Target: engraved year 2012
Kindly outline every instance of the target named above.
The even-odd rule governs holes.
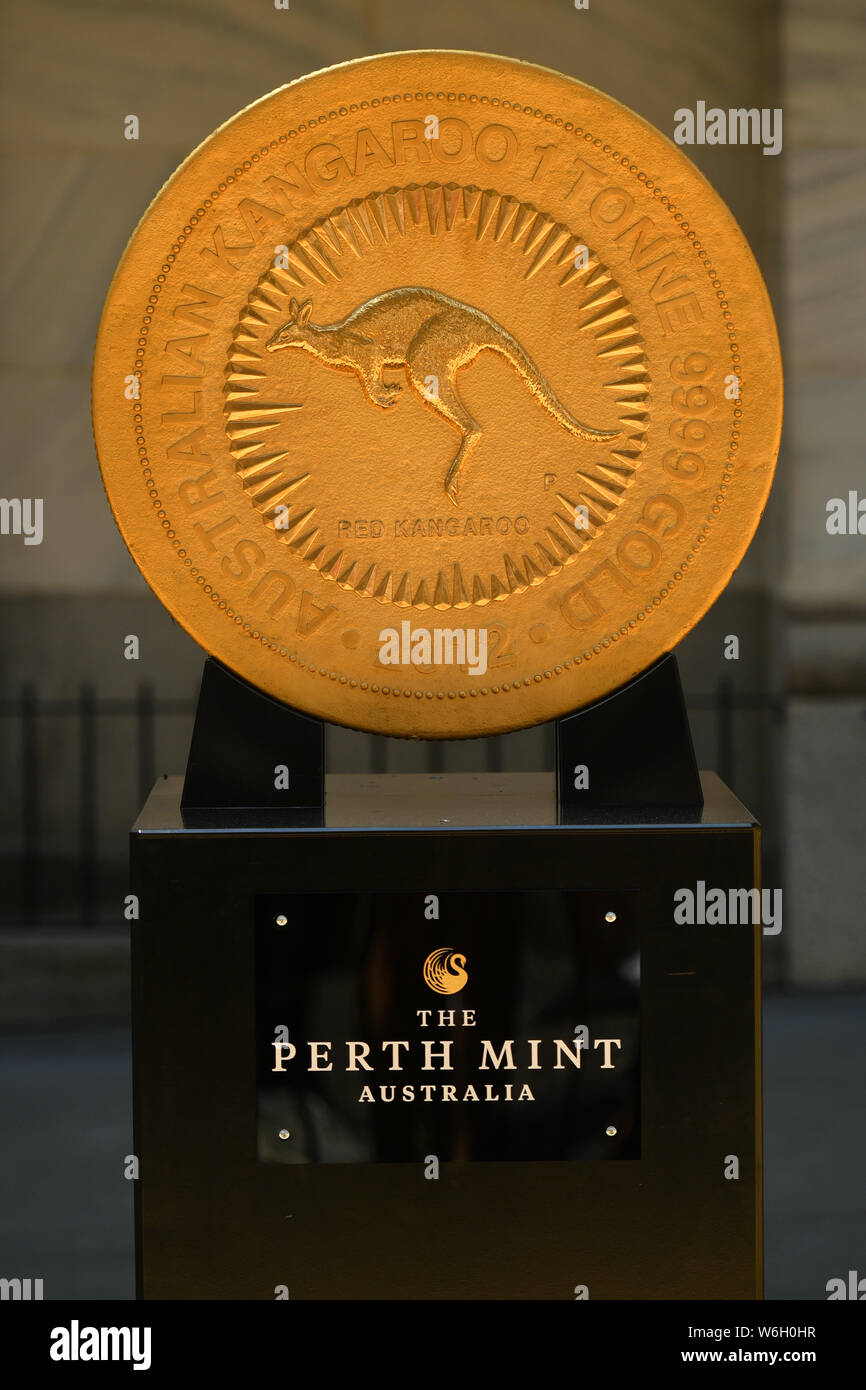
[[[506,625],[500,622],[492,622],[484,625],[486,636],[486,666],[489,673],[513,667],[518,661],[517,639]],[[441,675],[442,667],[432,664],[413,664],[414,674],[433,677]],[[454,669],[465,675],[470,674],[468,664],[457,664]],[[382,664],[377,657],[377,665]]]

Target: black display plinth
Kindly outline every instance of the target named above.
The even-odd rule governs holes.
[[[311,826],[184,825],[180,778],[158,783],[132,833],[133,884],[142,913],[133,928],[133,981],[138,1291],[146,1299],[753,1299],[761,1294],[760,1131],[760,926],[675,925],[676,890],[743,889],[757,884],[758,827],[714,774],[703,774],[703,809],[632,811],[558,824],[553,774],[335,777],[327,778],[325,823]],[[452,951],[451,972],[465,966],[469,983],[447,996],[430,990],[421,968],[439,947]],[[274,1038],[283,1039],[285,1071],[274,1073],[268,1061]],[[412,1088],[412,1100],[382,1098],[396,1082]],[[589,1039],[575,1068],[575,1037],[582,1026]],[[356,1072],[346,1066],[347,1040],[355,1043]],[[430,1010],[427,1031],[411,1020]]]

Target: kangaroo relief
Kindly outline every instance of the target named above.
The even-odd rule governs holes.
[[[311,322],[312,300],[290,300],[291,318],[277,330],[266,346],[271,352],[297,347],[329,366],[356,372],[371,403],[388,410],[395,405],[403,385],[382,381],[383,368],[405,367],[409,383],[424,404],[454,425],[461,434],[461,444],[448,469],[443,487],[454,505],[458,505],[458,476],[467,457],[482,435],[482,427],[467,410],[457,389],[456,374],[486,349],[498,353],[517,371],[536,400],[571,434],[586,441],[606,441],[617,437],[620,431],[597,430],[582,424],[569,413],[521,345],[509,332],[481,310],[432,289],[405,286],[372,297],[342,319],[329,325]],[[428,389],[431,375],[439,382],[438,393]]]

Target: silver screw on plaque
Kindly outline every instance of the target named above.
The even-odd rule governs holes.
[[[440,818],[440,824],[449,824],[450,822],[450,818]]]
[[[612,1137],[616,1135],[617,1131],[616,1127],[611,1125],[607,1127],[605,1132],[608,1137]]]
[[[609,923],[611,923],[617,920],[617,915],[614,911],[610,911],[605,914],[604,920]]]
[[[278,1136],[280,1140],[287,1140],[291,1138],[291,1133],[288,1129],[284,1128],[279,1131]]]
[[[278,914],[275,918],[275,925],[282,927],[288,925],[288,919],[286,915],[282,914]]]

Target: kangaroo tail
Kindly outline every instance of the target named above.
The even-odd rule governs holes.
[[[558,398],[532,360],[517,341],[505,330],[500,327],[498,332],[501,336],[487,345],[509,362],[523,379],[528,388],[540,405],[574,436],[589,441],[611,440],[622,432],[598,430],[585,425],[572,416]]]

